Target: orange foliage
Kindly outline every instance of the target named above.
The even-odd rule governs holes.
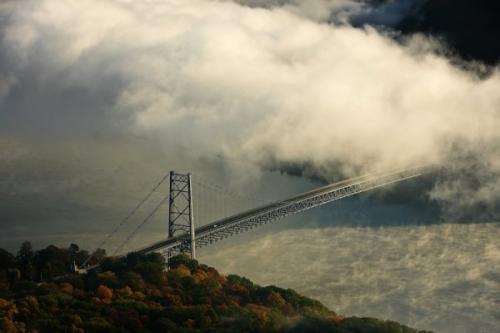
[[[223,275],[219,275],[218,278],[218,282],[222,284],[223,285],[227,283],[227,278]]]
[[[335,314],[332,315],[327,318],[332,321],[337,322],[337,323],[343,321],[345,317]]]
[[[195,321],[191,319],[188,319],[185,323],[185,324],[189,329],[193,329],[195,325]]]
[[[230,308],[231,307],[237,308],[240,307],[239,303],[237,301],[233,300],[229,300],[228,302],[227,300],[227,304]]]
[[[171,275],[174,277],[178,278],[182,278],[187,276],[191,276],[191,271],[187,267],[183,265],[179,265],[178,267],[174,269],[169,271],[169,275]]]
[[[13,316],[18,313],[18,310],[15,304],[14,303],[4,299],[0,298],[0,309],[7,317],[11,318],[15,317]]]
[[[5,317],[0,319],[0,332],[10,333],[25,332],[23,323],[19,323],[14,321],[14,317],[18,312],[17,308],[15,304],[4,299],[0,298],[0,309],[3,314],[1,314]]]
[[[101,303],[104,304],[110,304],[112,302],[110,298],[105,298],[101,300]]]
[[[0,309],[3,310],[8,308],[11,304],[9,301],[2,298],[0,298]]]
[[[193,276],[195,283],[199,283],[204,280],[208,277],[208,274],[206,272],[199,270],[201,271],[197,271]]]
[[[61,291],[68,294],[72,294],[74,289],[73,287],[70,283],[64,282],[66,283],[62,283],[60,286]]]
[[[268,304],[273,307],[280,309],[282,311],[287,314],[291,314],[293,311],[293,307],[289,304],[286,301],[281,295],[275,292],[272,292],[268,295],[267,300],[267,304]]]
[[[247,288],[245,286],[238,284],[231,284],[226,287],[229,292],[237,294],[243,294],[245,295],[249,293]]]
[[[248,304],[247,307],[256,318],[257,322],[258,325],[262,326],[269,322],[270,319],[268,313],[268,308],[259,305],[253,304]]]
[[[110,300],[113,296],[113,290],[103,285],[99,285],[101,286],[98,286],[96,293],[98,297],[102,299],[106,299]]]
[[[177,306],[181,306],[182,304],[182,300],[180,296],[178,295],[166,293],[165,292],[164,296],[168,301],[171,305]]]
[[[209,268],[206,272],[207,276],[212,278],[218,282],[223,285],[226,284],[227,280],[227,279],[224,275],[218,274],[220,273],[216,270],[212,268]]]
[[[7,333],[15,333],[20,332],[13,321],[9,318],[3,318],[0,324],[1,331]]]

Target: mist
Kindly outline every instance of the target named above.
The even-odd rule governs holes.
[[[248,242],[205,251],[200,259],[225,272],[249,277],[258,284],[264,285],[275,284],[300,291],[321,301],[328,306],[345,315],[367,316],[395,320],[419,329],[447,333],[467,333],[479,330],[485,333],[497,332],[500,324],[497,311],[500,277],[496,269],[500,258],[498,244],[499,228],[497,224],[444,224],[432,226],[366,227],[361,228],[345,227],[322,229],[303,229],[287,230],[253,239]]]

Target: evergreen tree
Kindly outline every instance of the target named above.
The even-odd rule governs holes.
[[[31,243],[28,241],[22,242],[22,244],[17,254],[16,259],[19,269],[21,273],[21,278],[27,280],[32,280],[34,276],[34,267],[33,263],[34,259],[34,254]]]

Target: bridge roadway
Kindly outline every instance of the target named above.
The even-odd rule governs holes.
[[[195,229],[196,248],[206,246],[231,236],[300,212],[334,201],[391,184],[418,177],[431,171],[432,167],[424,166],[412,168],[381,172],[349,179],[318,188],[292,197],[288,199],[267,204],[199,227]],[[135,252],[148,253],[162,250],[171,255],[188,250],[190,242],[190,235],[186,233],[169,238],[140,249]]]

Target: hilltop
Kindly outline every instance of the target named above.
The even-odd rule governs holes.
[[[159,254],[142,255],[133,253],[124,258],[101,257],[101,272],[93,272],[83,275],[72,274],[68,271],[62,276],[43,279],[26,277],[28,265],[33,276],[52,267],[61,270],[74,253],[76,248],[62,249],[53,246],[31,254],[32,264],[26,261],[26,251],[21,251],[16,258],[4,250],[0,250],[0,332],[10,333],[21,332],[144,332],[292,332],[379,333],[424,333],[393,322],[369,318],[343,317],[330,310],[319,302],[300,295],[295,291],[274,286],[262,287],[243,277],[235,275],[222,275],[215,269],[182,255],[174,257],[170,262],[170,269],[166,272],[164,258]]]

